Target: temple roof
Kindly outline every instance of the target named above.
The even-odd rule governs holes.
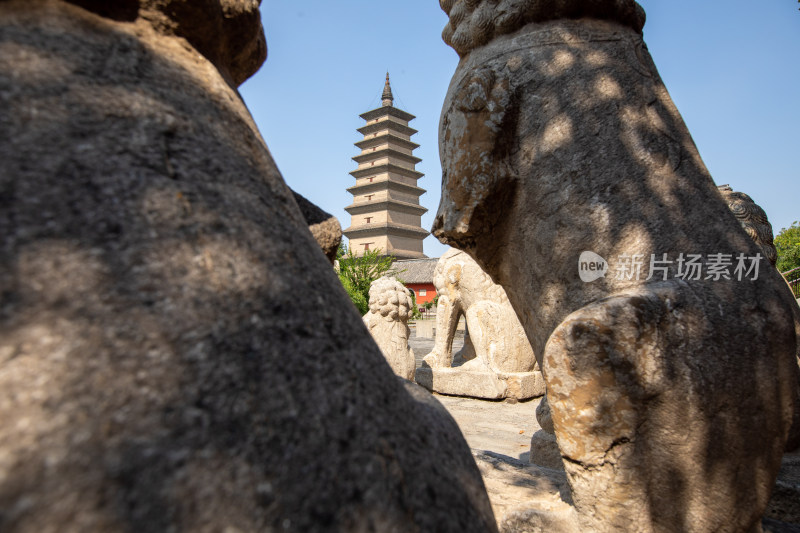
[[[393,262],[390,271],[395,272],[400,279],[405,283],[433,283],[433,274],[439,258],[428,258],[422,259],[401,260]]]

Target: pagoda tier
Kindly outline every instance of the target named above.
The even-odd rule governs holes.
[[[410,140],[410,136],[416,134],[417,130],[407,126],[393,121],[386,120],[378,123],[372,123],[357,129],[358,132],[364,134],[364,141],[368,138],[380,136],[379,134],[385,135],[393,133],[406,140]]]
[[[390,163],[384,163],[382,164],[358,169],[349,173],[353,176],[358,179],[363,177],[367,178],[374,175],[375,176],[382,174],[394,172],[407,177],[418,179],[425,175],[413,169]]]
[[[421,162],[421,159],[390,146],[386,146],[379,149],[366,150],[361,154],[352,158],[355,161],[360,165],[373,164],[381,160],[385,159],[390,162],[394,159],[396,164],[409,167],[410,169],[414,168],[415,164]]]
[[[383,135],[375,137],[370,137],[356,143],[354,145],[363,150],[367,150],[381,145],[386,143],[387,145],[390,140],[394,146],[398,146],[412,151],[420,146],[418,144],[400,137],[386,133]]]
[[[387,117],[394,117],[402,121],[406,124],[417,117],[413,115],[390,105],[388,106],[383,106],[364,113],[359,116],[367,122]]]
[[[351,215],[364,215],[375,211],[376,209],[381,210],[390,209],[411,214],[421,215],[428,211],[427,209],[415,203],[394,200],[387,199],[375,202],[365,202],[358,204],[354,203],[344,209]]]
[[[354,145],[362,151],[352,159],[359,165],[350,173],[356,180],[356,184],[346,189],[353,195],[353,203],[344,209],[351,215],[351,225],[343,232],[350,242],[350,247],[357,255],[367,250],[379,249],[400,259],[424,258],[422,243],[429,232],[421,227],[421,216],[428,210],[420,205],[419,197],[427,191],[417,186],[417,180],[425,175],[415,170],[415,165],[422,160],[412,154],[420,146],[409,139],[417,131],[407,125],[415,116],[393,106],[393,98],[387,73],[382,100],[382,106],[359,115],[368,123],[357,130],[365,137]]]

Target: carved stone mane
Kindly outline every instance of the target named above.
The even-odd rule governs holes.
[[[724,185],[717,188],[730,209],[748,235],[753,239],[773,266],[777,263],[777,252],[773,240],[773,230],[765,212],[759,205],[754,202],[750,196],[744,193],[733,191],[730,186]]]
[[[408,320],[411,304],[411,300],[408,294],[408,290],[397,280],[389,277],[382,277],[371,284],[369,292],[369,303],[370,311],[390,320]]]
[[[645,11],[633,0],[615,0],[611,2],[588,2],[584,0],[440,0],[440,5],[450,18],[441,35],[445,42],[456,50],[460,57],[502,35],[509,34],[532,22],[542,22],[558,19],[576,19],[586,17],[618,22],[640,33],[645,23]]]

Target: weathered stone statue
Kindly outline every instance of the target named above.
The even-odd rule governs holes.
[[[774,245],[772,227],[764,210],[745,193],[733,191],[729,185],[722,185],[717,188],[730,209],[745,231],[759,247],[763,256],[769,260],[770,264],[774,266],[777,261],[777,251]],[[794,450],[800,447],[800,331],[798,331],[798,368],[794,369],[799,384],[794,406],[793,422],[786,445],[786,451]],[[800,328],[800,309],[795,308],[795,320]]]
[[[729,185],[723,185],[717,187],[732,214],[736,217],[742,227],[759,247],[763,255],[773,266],[777,260],[777,252],[773,242],[773,234],[772,227],[764,210],[747,194],[733,191]],[[552,422],[545,397],[537,408],[537,418],[542,429],[533,435],[531,441],[530,462],[544,466],[560,468],[561,464],[560,458],[556,461],[554,456],[557,449]],[[796,398],[795,403],[793,424],[786,446],[786,450],[792,450],[800,446],[800,401]]]
[[[433,230],[438,239],[466,250],[505,290],[522,323],[545,376],[553,425],[571,488],[575,514],[569,527],[576,531],[757,531],[779,466],[792,416],[796,338],[792,294],[726,208],[642,41],[643,10],[631,0],[545,2],[541,0],[441,1],[451,19],[443,36],[462,56],[445,101],[440,126],[443,193]],[[528,521],[542,525],[548,517],[532,508]]]
[[[371,285],[369,291],[369,311],[363,318],[365,324],[395,374],[413,382],[416,364],[414,353],[408,344],[409,332],[408,322],[411,312],[412,302],[409,290],[395,278],[384,276],[374,281]]]
[[[0,397],[0,529],[5,533],[45,532],[494,531],[496,527],[479,472],[455,423],[425,390],[395,379],[311,234],[235,87],[264,61],[265,47],[256,0],[128,0],[114,1],[7,0],[0,2]]]
[[[502,287],[494,283],[470,256],[459,250],[449,250],[440,259],[435,268],[433,280],[438,295],[437,328],[434,349],[423,358],[427,366],[419,370],[418,382],[429,389],[445,394],[494,399],[504,398],[527,399],[544,394],[544,383],[532,349]],[[452,343],[460,316],[464,316],[473,350],[465,350],[472,358],[459,366],[453,367]]]

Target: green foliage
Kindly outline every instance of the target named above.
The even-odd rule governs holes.
[[[782,229],[774,239],[774,243],[777,250],[778,258],[776,266],[780,272],[785,272],[800,267],[800,223],[796,220],[791,227]]]
[[[362,316],[366,314],[369,311],[368,294],[366,296],[355,287],[350,279],[339,274],[339,278],[346,291]]]
[[[370,250],[365,251],[363,255],[355,255],[343,242],[337,251],[338,268],[337,273],[342,284],[362,316],[369,311],[369,289],[372,282],[379,278],[389,270],[394,260],[394,256],[383,256],[380,249]]]
[[[421,318],[421,313],[418,308],[416,302],[416,295],[413,290],[409,290],[411,297],[412,308],[411,309],[411,319],[413,320]],[[405,284],[403,281],[400,282]]]

